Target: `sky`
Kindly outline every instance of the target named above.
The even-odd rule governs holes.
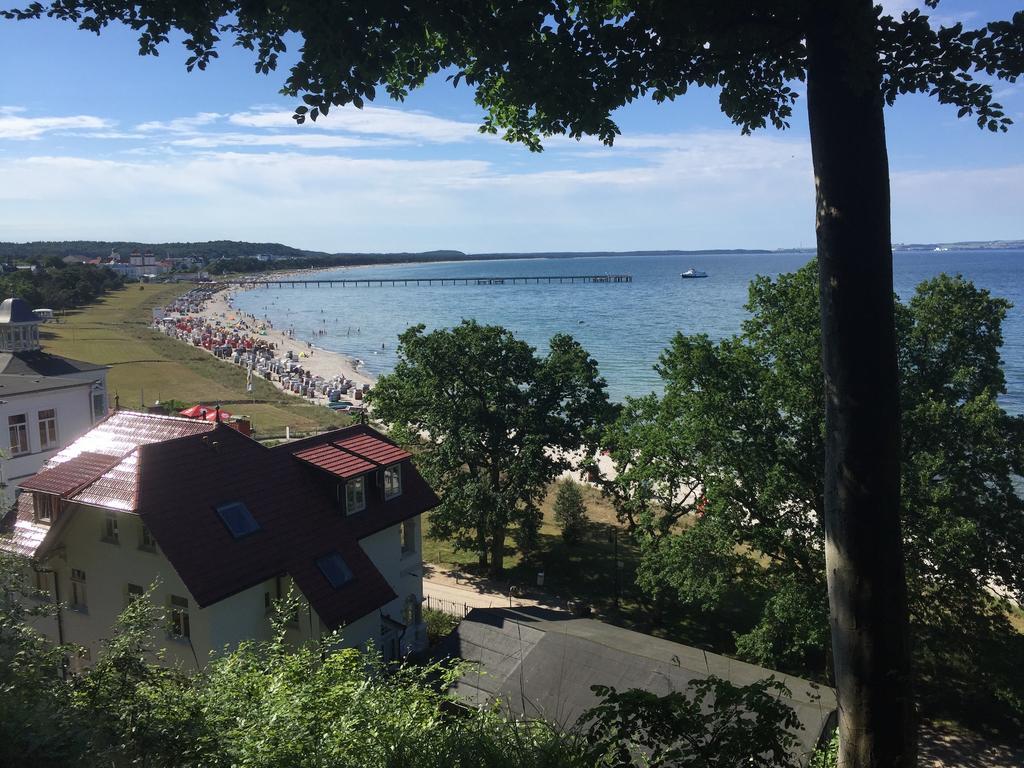
[[[402,104],[381,98],[362,109],[342,108],[313,124],[295,125],[290,116],[297,100],[278,95],[285,73],[254,74],[250,53],[227,47],[205,72],[186,72],[184,48],[168,44],[159,57],[140,57],[134,33],[111,27],[99,37],[54,20],[0,23],[0,241],[84,239],[151,242],[226,239],[269,242],[323,251],[418,251],[449,248],[477,252],[809,247],[814,241],[813,181],[804,100],[797,101],[790,131],[769,129],[744,137],[720,112],[715,91],[695,90],[670,105],[637,102],[615,113],[622,135],[611,149],[591,140],[548,139],[541,154],[477,132],[482,117],[471,90],[435,77]],[[1017,124],[1006,134],[992,134],[926,96],[906,96],[885,113],[892,178],[894,243],[1024,238],[1024,82],[996,85],[997,98]],[[934,18],[971,24],[1011,16],[1020,4],[1001,0],[944,0]],[[915,7],[915,0],[888,0],[893,12]]]

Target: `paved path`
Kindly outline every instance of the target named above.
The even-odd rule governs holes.
[[[450,602],[455,606],[463,606],[469,608],[540,606],[552,608],[565,608],[562,604],[551,598],[544,598],[538,595],[509,594],[507,588],[489,580],[463,576],[456,571],[451,571],[434,564],[425,563],[423,589],[425,597],[435,600]]]

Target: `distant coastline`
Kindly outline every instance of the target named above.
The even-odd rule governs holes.
[[[267,270],[287,269],[289,262],[313,260],[318,263],[303,266],[321,268],[336,266],[361,266],[406,263],[421,263],[532,259],[563,259],[642,256],[746,255],[765,255],[814,252],[814,247],[803,247],[768,249],[665,249],[617,251],[582,251],[490,252],[470,253],[447,249],[418,252],[330,252],[299,249],[277,243],[253,243],[241,241],[220,241],[153,243],[121,241],[35,241],[22,243],[0,242],[0,259],[22,260],[52,256],[93,258],[108,257],[115,251],[125,256],[133,251],[150,252],[162,257],[196,256],[208,263],[218,260],[260,260]],[[1024,248],[1024,239],[919,243],[893,243],[894,252],[915,252],[943,250],[981,250],[994,251]]]

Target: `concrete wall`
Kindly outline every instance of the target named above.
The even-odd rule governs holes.
[[[86,432],[93,425],[91,400],[92,392],[90,379],[88,384],[19,395],[0,395],[0,446],[9,454],[10,441],[8,427],[8,417],[15,415],[26,414],[30,453],[17,456],[9,456],[2,460],[2,480],[6,485],[0,497],[4,510],[15,500],[15,488],[22,481],[38,472],[48,459]],[[38,411],[52,409],[56,410],[58,446],[44,451],[40,443]],[[100,371],[93,378],[105,378],[105,371]]]

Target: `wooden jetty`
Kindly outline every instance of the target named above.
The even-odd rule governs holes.
[[[310,279],[294,278],[282,279],[264,278],[238,281],[245,287],[350,287],[379,287],[468,285],[520,285],[566,283],[632,283],[633,277],[629,274],[604,275],[551,275],[529,276],[433,277],[353,278],[341,279]]]

